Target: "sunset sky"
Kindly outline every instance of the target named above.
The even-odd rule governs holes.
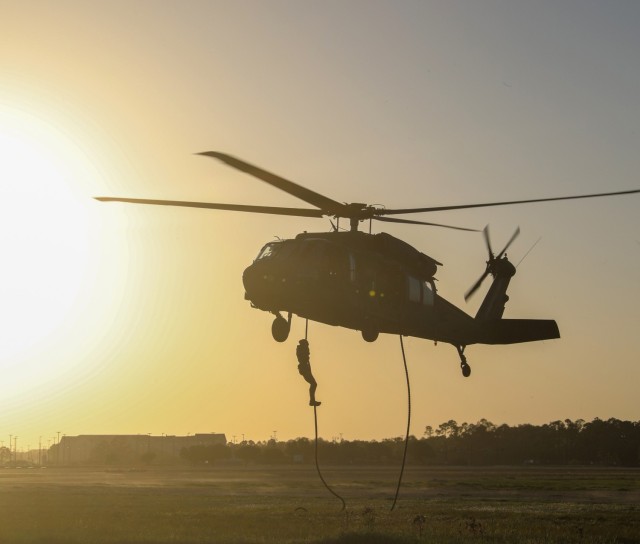
[[[242,273],[267,240],[331,228],[328,220],[96,202],[95,195],[305,207],[303,202],[197,153],[213,149],[235,155],[341,202],[364,202],[398,208],[558,196],[640,188],[640,3],[625,1],[189,1],[0,1],[0,441],[18,435],[18,450],[58,434],[225,432],[229,439],[285,439],[313,435],[313,412],[308,406],[307,386],[296,371],[295,344],[304,334],[304,321],[295,317],[289,342],[278,344],[270,337],[271,315],[252,309],[243,298]],[[522,233],[508,254],[516,264],[540,237],[513,279],[505,317],[557,319],[561,340],[506,346],[470,346],[466,352],[474,373],[464,380],[455,348],[413,338],[404,339],[412,387],[412,432],[421,437],[424,427],[448,420],[518,424],[582,418],[639,419],[640,347],[640,194],[613,198],[437,213],[412,218],[478,228],[490,224],[494,247],[501,247],[519,224]],[[378,439],[403,435],[406,423],[405,379],[398,337],[384,335],[370,345],[357,332],[310,322],[311,360],[318,384],[320,434],[325,438]],[[474,315],[489,284],[467,305],[462,296],[484,270],[486,253],[482,235],[420,226],[391,225],[384,229],[445,264],[437,271],[439,294]]]

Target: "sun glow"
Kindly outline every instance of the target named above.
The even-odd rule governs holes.
[[[90,206],[79,188],[83,177],[96,175],[89,163],[78,149],[65,135],[38,119],[0,109],[0,246],[2,253],[0,264],[0,369],[2,381],[17,393],[50,378],[52,373],[61,371],[47,364],[47,358],[51,359],[61,330],[70,326],[69,319],[91,274],[90,257]]]

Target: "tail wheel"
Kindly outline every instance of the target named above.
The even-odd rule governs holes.
[[[462,373],[465,378],[470,376],[471,373],[471,369],[464,354],[465,346],[455,345],[457,350],[460,358],[460,364]]]

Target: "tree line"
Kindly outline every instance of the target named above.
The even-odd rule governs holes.
[[[427,425],[421,437],[411,436],[408,444],[407,463],[415,465],[517,465],[528,464],[563,465],[640,466],[640,421],[624,421],[612,418],[605,421],[597,418],[592,421],[576,420],[555,421],[541,425],[523,424],[514,426],[496,425],[484,419],[474,423],[458,423],[452,419],[435,428]],[[236,444],[191,447],[182,449],[180,455],[183,460],[194,465],[223,463],[265,464],[315,463],[315,441],[307,438],[298,438],[293,440],[256,442],[246,441]],[[318,455],[323,464],[347,465],[400,463],[403,457],[404,438],[392,438],[379,441],[318,440]]]

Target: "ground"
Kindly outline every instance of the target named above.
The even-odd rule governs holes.
[[[266,467],[213,467],[205,469],[147,468],[114,469],[96,468],[0,468],[0,540],[1,544],[23,543],[258,543],[312,543],[499,542],[530,543],[549,542],[640,543],[640,469],[514,467],[411,467],[406,470],[396,509],[390,512],[400,467],[324,467],[323,477],[348,504],[344,512],[339,501],[324,488],[313,466]]]

